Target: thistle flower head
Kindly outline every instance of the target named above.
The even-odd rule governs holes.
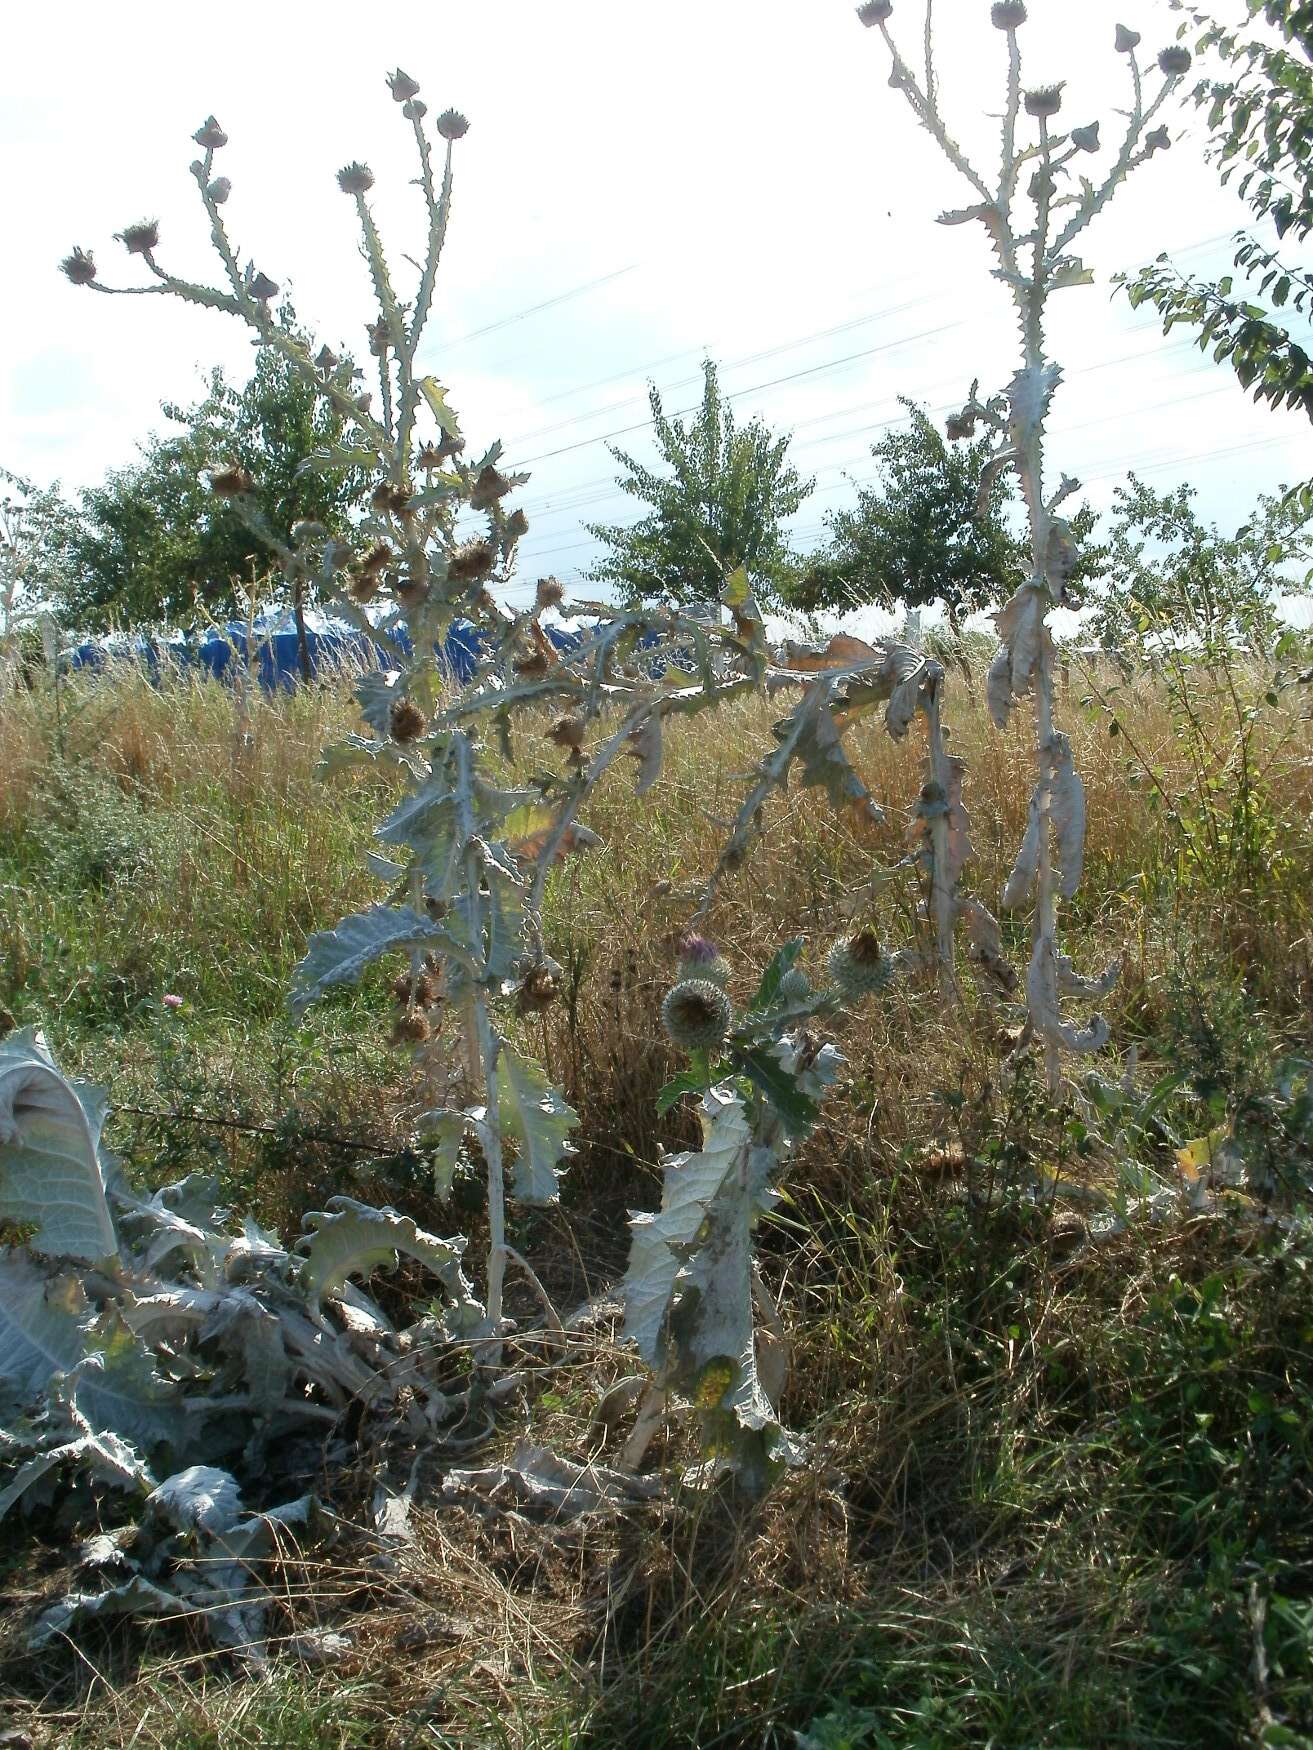
[[[868,28],[881,24],[888,20],[893,10],[892,0],[865,0],[857,9],[857,15],[861,23]]]
[[[368,550],[360,562],[360,570],[367,575],[376,575],[382,571],[393,557],[393,550],[386,541],[378,541]]]
[[[676,984],[664,998],[661,1008],[661,1018],[664,1029],[673,1042],[689,1052],[714,1051],[723,1043],[731,1028],[733,1015],[729,998],[719,985],[704,979],[689,979]]]
[[[403,104],[403,114],[407,120],[418,121],[422,120],[427,113],[427,106],[421,99],[413,99]]]
[[[420,468],[425,471],[431,471],[441,467],[444,459],[437,446],[431,443],[425,443],[420,449],[417,460]]]
[[[568,715],[561,718],[545,733],[547,738],[558,746],[576,753],[584,744],[586,733],[586,725],[582,719],[573,715]]]
[[[496,564],[497,552],[492,543],[486,540],[478,540],[464,543],[452,552],[448,560],[448,579],[462,586],[480,583],[491,574]]]
[[[401,105],[418,96],[420,89],[419,83],[399,68],[386,77],[393,99]]]
[[[1063,83],[1039,88],[1026,92],[1024,100],[1026,112],[1033,117],[1047,119],[1057,115],[1061,108]]]
[[[467,118],[458,110],[448,109],[438,116],[435,125],[438,135],[450,142],[454,142],[462,138],[468,133],[470,124]]]
[[[414,742],[422,736],[427,726],[427,720],[423,711],[410,700],[399,700],[392,705],[389,722],[390,732],[393,740],[402,744]]]
[[[247,291],[254,300],[261,303],[267,303],[279,293],[280,286],[262,272],[256,272],[248,280]]]
[[[60,271],[75,285],[90,285],[98,278],[93,253],[76,246],[60,263]]]
[[[407,972],[400,973],[392,984],[392,994],[396,1003],[401,1007],[426,1009],[433,1007],[439,999],[437,982],[430,972],[425,971],[418,974]]]
[[[140,222],[129,226],[116,235],[116,239],[132,254],[150,255],[158,246],[160,241],[158,221],[152,220]]]
[[[210,151],[220,149],[228,143],[228,136],[214,116],[210,115],[192,137],[202,147]]]
[[[326,375],[331,373],[340,362],[337,355],[325,344],[321,347],[314,360],[315,367]]]
[[[1162,125],[1145,136],[1145,148],[1150,156],[1160,150],[1166,150],[1171,148],[1172,142],[1169,130],[1166,125]]]
[[[842,997],[853,1002],[882,990],[888,985],[891,975],[891,965],[874,930],[865,930],[840,941],[831,949],[827,959],[827,968],[831,982]]]
[[[1125,54],[1133,51],[1139,44],[1142,39],[1140,33],[1119,23],[1116,28],[1115,46],[1116,52]]]
[[[209,200],[216,205],[224,205],[230,197],[232,186],[230,179],[226,177],[219,177],[214,179],[207,185],[206,194]]]
[[[509,542],[514,543],[522,539],[529,531],[529,520],[525,512],[521,509],[517,509],[507,520],[506,529],[506,535]]]
[[[945,424],[945,433],[950,442],[955,442],[972,437],[975,431],[975,420],[965,413],[959,413],[949,417]]]
[[[548,963],[541,963],[534,966],[525,974],[516,998],[517,1011],[522,1015],[526,1015],[543,1012],[557,1000],[560,994],[559,969]]]
[[[996,0],[991,11],[991,21],[997,29],[1010,31],[1019,28],[1027,20],[1027,10],[1023,0]]]
[[[354,161],[339,170],[337,174],[338,185],[343,192],[353,196],[366,194],[374,185],[375,178],[368,166],[358,161]]]
[[[481,470],[475,481],[469,500],[471,509],[477,512],[487,510],[512,490],[511,482],[491,464]]]
[[[397,1018],[393,1031],[393,1042],[398,1045],[405,1044],[421,1045],[427,1042],[432,1036],[432,1025],[427,1015],[421,1010],[413,1008]]]
[[[230,464],[209,474],[210,489],[220,498],[233,499],[251,494],[255,489],[255,480],[246,468],[238,464]]]
[[[679,942],[678,980],[702,980],[715,984],[723,988],[727,986],[731,970],[730,965],[713,942],[699,934],[689,934]]]
[[[1190,50],[1179,44],[1163,48],[1158,57],[1158,64],[1163,73],[1170,78],[1179,78],[1189,71],[1193,58]]]
[[[794,1005],[806,1002],[812,993],[811,981],[805,971],[795,966],[785,974],[780,983],[779,996],[785,1005]]]
[[[1074,128],[1071,133],[1071,142],[1080,150],[1087,152],[1096,152],[1099,148],[1100,125],[1097,121],[1087,126]]]
[[[563,587],[555,577],[546,577],[538,581],[535,600],[536,607],[539,611],[560,606],[564,600],[565,593]]]

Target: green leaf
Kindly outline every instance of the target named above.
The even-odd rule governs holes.
[[[295,971],[288,1006],[298,1020],[308,1006],[337,984],[355,983],[369,966],[389,952],[433,945],[448,941],[447,933],[411,908],[376,905],[366,912],[348,916],[333,930],[312,934],[305,957]]]
[[[366,1277],[379,1268],[393,1269],[401,1252],[427,1265],[442,1282],[455,1306],[467,1314],[482,1314],[460,1269],[465,1245],[464,1237],[443,1238],[419,1229],[413,1219],[390,1208],[375,1208],[341,1195],[330,1200],[327,1210],[306,1215],[307,1234],[297,1244],[304,1257],[301,1269],[301,1286],[316,1301],[340,1288],[350,1277]]]
[[[442,431],[452,438],[461,436],[459,425],[455,412],[447,405],[445,388],[434,377],[428,376],[418,380],[416,385]]]
[[[543,1205],[559,1201],[559,1165],[572,1151],[568,1135],[578,1125],[578,1117],[551,1083],[538,1063],[503,1043],[497,1069],[499,1112],[503,1134],[517,1143],[518,1151],[512,1178],[512,1194],[522,1202]]]
[[[794,966],[802,953],[805,943],[803,938],[797,938],[783,946],[774,957],[764,973],[758,989],[750,1004],[750,1012],[757,1013],[771,1008],[776,1002],[780,985],[784,977]]]
[[[735,1051],[736,1062],[753,1085],[767,1100],[790,1135],[805,1136],[815,1125],[818,1115],[818,1107],[812,1099],[800,1091],[796,1081],[764,1047]]]
[[[72,1085],[57,1071],[35,1032],[24,1030],[0,1047],[0,1218],[23,1226],[34,1225],[33,1249],[57,1257],[72,1257],[91,1263],[118,1257],[119,1245],[107,1202],[99,1144],[107,1109],[106,1099],[98,1090]]]
[[[658,1115],[665,1116],[686,1094],[696,1094],[700,1097],[706,1093],[714,1078],[709,1075],[690,1070],[682,1072],[663,1087],[657,1097]]]

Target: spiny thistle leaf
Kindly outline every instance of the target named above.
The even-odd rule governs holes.
[[[540,1066],[510,1045],[503,1044],[498,1061],[497,1078],[500,1118],[504,1134],[519,1145],[512,1178],[512,1194],[521,1202],[544,1206],[558,1201],[560,1165],[573,1151],[568,1137],[578,1124],[578,1117],[555,1089]]]
[[[335,929],[311,935],[306,956],[296,969],[289,1004],[293,1015],[299,1019],[307,1007],[337,985],[356,982],[367,968],[388,952],[434,945],[448,940],[447,933],[408,907],[392,907],[380,904],[368,911],[345,918]]]
[[[36,1032],[23,1031],[0,1046],[0,1218],[25,1226],[35,1224],[32,1247],[53,1257],[73,1257],[92,1264],[116,1256],[119,1244],[107,1202],[99,1146],[107,1107],[102,1095],[70,1085],[56,1070]]]

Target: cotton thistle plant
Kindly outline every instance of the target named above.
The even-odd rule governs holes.
[[[737,1015],[722,984],[688,975],[689,947],[661,1011],[670,1038],[690,1057],[690,1068],[664,1091],[664,1108],[686,1094],[697,1095],[702,1146],[664,1159],[662,1208],[631,1217],[631,1252],[620,1294],[625,1308],[624,1333],[655,1373],[621,1463],[635,1469],[669,1410],[683,1406],[697,1417],[704,1461],[693,1475],[703,1481],[728,1473],[750,1494],[762,1493],[782,1466],[800,1461],[802,1451],[780,1422],[780,1398],[787,1379],[787,1353],[777,1309],[753,1253],[754,1232],[774,1205],[797,1149],[818,1121],[820,1101],[839,1073],[843,1059],[814,1029],[835,1007],[829,992],[816,992],[797,963],[803,944],[796,940],[777,953],[749,1004]],[[713,945],[700,938],[694,966],[721,959]]]
[[[1064,101],[1063,83],[1025,87],[1018,34],[1026,20],[1026,7],[1003,0],[992,7],[991,21],[1007,38],[1007,60],[1000,171],[993,183],[977,170],[949,132],[937,96],[929,5],[926,11],[924,78],[902,57],[889,26],[894,7],[883,0],[858,10],[862,23],[879,29],[892,60],[892,81],[972,193],[972,205],[943,215],[942,224],[983,223],[999,263],[994,271],[1012,296],[1021,331],[1023,362],[1005,392],[982,402],[975,388],[951,429],[956,436],[972,436],[979,425],[995,435],[996,449],[985,475],[986,491],[1006,469],[1018,474],[1028,511],[1033,573],[996,617],[1001,643],[988,674],[988,702],[997,727],[1005,727],[1018,700],[1034,697],[1037,775],[1026,836],[1002,897],[1005,910],[1033,902],[1032,949],[1026,983],[1029,1033],[1043,1044],[1049,1088],[1060,1087],[1062,1051],[1095,1052],[1107,1043],[1110,1029],[1099,1015],[1082,1029],[1062,1017],[1061,997],[1097,998],[1113,987],[1115,967],[1097,980],[1082,979],[1058,948],[1059,901],[1076,893],[1082,871],[1086,803],[1068,737],[1055,726],[1055,647],[1048,614],[1072,601],[1069,587],[1078,556],[1075,537],[1059,510],[1080,484],[1064,476],[1052,491],[1045,489],[1046,418],[1063,373],[1047,354],[1044,317],[1051,294],[1092,283],[1093,276],[1071,247],[1129,175],[1170,142],[1166,129],[1149,126],[1190,65],[1189,51],[1175,45],[1159,55],[1160,84],[1147,99],[1135,32],[1119,25],[1115,47],[1127,59],[1132,101],[1113,161],[1096,181],[1076,169],[1100,146],[1097,123],[1055,132]],[[998,962],[998,928],[984,907],[964,908],[979,963]],[[1019,133],[1023,114],[1035,123],[1034,137],[1024,142]],[[1022,194],[1022,171],[1031,172]]]

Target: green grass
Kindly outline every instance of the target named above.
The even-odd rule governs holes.
[[[1004,1041],[984,1004],[946,1016],[926,991],[905,986],[837,1025],[849,1069],[761,1242],[795,1350],[785,1414],[814,1457],[759,1509],[702,1495],[581,1534],[432,1511],[404,1572],[357,1571],[339,1547],[287,1601],[282,1633],[325,1622],[354,1636],[350,1666],[251,1686],[168,1630],[111,1632],[74,1654],[24,1655],[21,1624],[65,1580],[60,1529],[38,1523],[8,1551],[0,1703],[39,1744],[225,1745],[612,1747],[1009,1747],[1313,1745],[1313,1227],[1296,1189],[1311,1171],[1306,1139],[1273,1090],[1274,1065],[1312,1040],[1313,737],[1288,710],[1264,728],[1272,763],[1243,825],[1263,856],[1220,862],[1145,803],[1124,744],[1145,748],[1187,824],[1226,781],[1200,803],[1191,759],[1150,685],[1121,699],[1122,737],[1073,697],[1066,706],[1092,816],[1086,884],[1067,914],[1067,946],[1084,969],[1124,955],[1103,1107],[1052,1107],[1031,1079],[1003,1075]],[[391,1049],[384,975],[291,1025],[283,996],[306,935],[377,892],[361,866],[380,799],[373,783],[316,781],[318,746],[350,723],[349,701],[332,690],[260,704],[243,724],[220,688],[77,685],[61,762],[41,694],[0,702],[0,1011],[46,1029],[62,1061],[113,1090],[113,1139],[143,1184],[215,1171],[231,1204],[288,1233],[337,1190],[401,1204],[440,1232],[479,1214],[437,1205],[407,1144],[417,1094],[406,1058]],[[515,1237],[566,1304],[599,1287],[623,1259],[626,1209],[654,1202],[658,1149],[684,1141],[686,1118],[657,1119],[654,1099],[672,1066],[655,1021],[678,937],[769,719],[756,707],[670,741],[664,782],[638,809],[622,778],[605,787],[589,817],[605,847],[565,866],[549,894],[548,945],[567,970],[565,1000],[532,1037],[584,1120],[565,1215],[523,1221]],[[746,989],[781,939],[802,933],[814,966],[876,862],[894,864],[919,779],[916,748],[892,746],[874,727],[855,744],[890,821],[868,842],[804,792],[774,806],[759,855],[721,894],[709,923]],[[1087,1244],[1082,1204],[1037,1186],[1116,1186],[1130,1152],[1170,1177],[1174,1144],[1235,1115],[1280,1180],[1271,1211],[1242,1196]],[[976,705],[954,701],[955,747],[969,758],[975,892],[996,894],[1023,826],[1028,759],[1024,727],[998,738]],[[539,1385],[534,1433],[567,1451],[586,1451],[596,1391],[625,1364],[603,1355],[558,1370]],[[914,893],[891,881],[877,922],[895,946],[914,937]],[[1156,1117],[1114,1095],[1133,1043],[1139,1092],[1160,1086]],[[370,1486],[367,1454],[343,1486],[358,1510]],[[405,1637],[432,1616],[446,1625],[417,1651]]]

